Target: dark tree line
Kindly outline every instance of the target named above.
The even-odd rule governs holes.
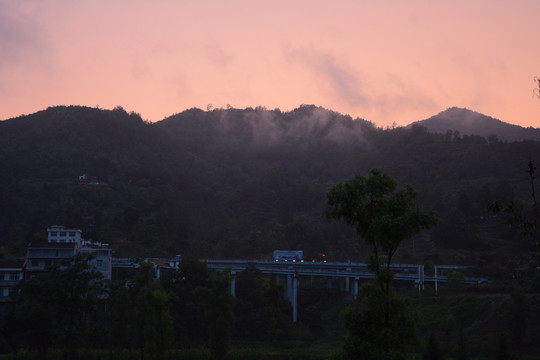
[[[286,306],[280,289],[261,277],[257,271],[250,269],[238,276],[239,292],[237,299],[230,295],[230,275],[226,272],[209,272],[205,264],[190,256],[182,258],[179,271],[172,272],[159,281],[155,280],[153,264],[143,262],[125,281],[112,283],[103,280],[101,274],[88,266],[88,256],[78,256],[52,266],[47,272],[21,283],[16,300],[8,311],[0,320],[0,353],[11,353],[23,348],[35,351],[44,359],[51,348],[64,349],[67,359],[81,349],[109,349],[113,354],[125,350],[137,351],[141,359],[164,359],[167,351],[174,348],[185,348],[208,347],[213,359],[223,359],[226,355],[231,341],[244,337],[248,332],[251,339],[264,339],[269,333],[276,334],[287,329],[286,323],[290,316],[290,308]],[[247,309],[257,310],[257,316],[252,312]]]

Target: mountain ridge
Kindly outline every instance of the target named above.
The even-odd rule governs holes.
[[[406,127],[411,127],[415,125],[420,125],[426,127],[429,132],[436,133],[458,132],[464,135],[477,135],[494,140],[498,139],[504,141],[540,140],[540,129],[531,127],[525,128],[521,126],[508,123],[466,108],[451,107],[429,118],[411,123]]]
[[[425,127],[428,132],[444,134],[449,132],[465,135],[475,135],[505,141],[540,140],[540,128],[524,127],[508,123],[470,109],[453,106],[426,119],[415,121],[403,127],[408,128],[419,125]],[[173,119],[182,117],[201,118],[203,113],[232,113],[245,112],[249,114],[255,114],[263,111],[267,114],[294,114],[299,112],[310,113],[318,112],[318,122],[322,123],[331,118],[345,124],[345,128],[338,129],[345,134],[351,126],[351,121],[355,122],[360,121],[363,127],[369,126],[377,127],[375,123],[358,117],[354,118],[334,111],[313,105],[301,105],[297,108],[288,112],[283,112],[279,109],[269,110],[263,107],[240,109],[231,108],[225,109],[218,108],[208,111],[195,108],[187,109],[150,124],[163,124],[169,122]],[[31,114],[0,120],[2,122],[20,119],[32,118],[37,114],[50,110],[73,107],[98,110],[102,109],[80,106],[51,106],[45,110],[41,110]],[[269,135],[266,131],[274,131],[278,129],[274,123],[271,129],[256,129],[254,128],[261,123],[250,123],[243,121],[248,125],[259,131],[256,135],[265,137]],[[127,113],[121,106],[109,111],[114,111]],[[137,117],[142,120],[139,114],[132,112],[128,116]],[[257,121],[256,115],[247,120]],[[310,130],[305,128],[299,128],[298,131]],[[279,126],[284,124],[277,124]]]

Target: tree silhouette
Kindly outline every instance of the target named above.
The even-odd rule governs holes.
[[[390,284],[393,278],[390,268],[393,257],[401,244],[415,234],[425,229],[429,229],[436,225],[438,221],[434,211],[423,213],[416,204],[418,193],[412,186],[407,186],[401,190],[397,191],[397,182],[392,178],[378,169],[372,169],[368,178],[358,174],[352,179],[335,186],[328,191],[326,217],[333,219],[342,219],[348,224],[354,227],[357,233],[372,249],[369,261],[371,267],[376,273],[379,285],[384,293],[388,296],[390,289]]]
[[[540,246],[540,240],[537,239],[540,220],[540,208],[537,201],[535,188],[536,172],[537,169],[532,160],[529,160],[528,167],[529,182],[531,202],[528,204],[523,202],[519,204],[513,201],[506,203],[500,200],[497,200],[487,205],[487,211],[497,214],[502,212],[508,214],[509,218],[508,219],[509,224],[520,226],[522,229],[522,234],[527,237],[531,237],[535,246]]]
[[[326,217],[333,219],[342,219],[348,224],[354,227],[357,233],[372,249],[369,260],[370,268],[375,271],[378,287],[367,285],[362,288],[358,298],[360,310],[348,309],[344,314],[345,327],[349,330],[343,347],[346,358],[351,359],[361,357],[365,359],[397,359],[406,357],[408,352],[418,344],[414,316],[407,299],[392,295],[390,291],[390,285],[393,279],[393,274],[390,270],[392,260],[401,243],[422,230],[432,228],[438,222],[434,212],[423,213],[416,204],[417,192],[410,185],[397,192],[397,181],[377,169],[372,169],[368,178],[358,174],[352,179],[335,186],[328,191]]]
[[[443,360],[444,358],[443,352],[442,352],[440,344],[435,334],[431,333],[429,337],[427,342],[425,351],[423,355],[423,360]]]

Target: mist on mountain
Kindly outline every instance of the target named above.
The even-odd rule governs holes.
[[[263,108],[199,110],[189,109],[156,123],[144,122],[139,115],[119,108],[110,110],[73,106],[61,106],[0,122],[0,227],[0,245],[12,256],[23,254],[28,243],[41,237],[48,226],[55,224],[81,228],[88,238],[109,243],[119,255],[141,255],[194,254],[201,258],[231,258],[268,259],[274,249],[299,249],[309,253],[325,252],[332,261],[363,261],[368,252],[348,226],[325,220],[326,192],[330,187],[359,173],[364,175],[376,166],[396,179],[401,186],[409,184],[419,190],[421,207],[436,210],[441,221],[437,228],[414,239],[400,250],[398,261],[414,262],[428,260],[451,263],[457,254],[471,262],[484,258],[497,263],[522,252],[531,244],[518,239],[519,234],[509,229],[504,219],[491,217],[486,210],[487,203],[497,199],[528,201],[529,185],[526,173],[528,161],[539,155],[540,142],[527,140],[508,141],[460,132],[432,132],[421,123],[408,127],[382,129],[369,122],[311,105],[304,105],[288,112]],[[107,186],[82,186],[77,179],[84,174],[97,178]]]

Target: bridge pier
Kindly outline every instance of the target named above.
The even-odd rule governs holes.
[[[298,277],[294,274],[287,274],[286,276],[285,291],[284,298],[291,304],[292,308],[292,314],[293,322],[297,322],[297,290],[299,282]],[[278,275],[275,280],[278,281],[279,277]]]
[[[292,298],[292,296],[291,298],[292,288],[292,276],[291,274],[287,274],[286,276],[285,293],[285,297],[290,303]]]
[[[231,273],[230,288],[230,295],[233,297],[235,297],[235,291],[236,275],[235,277],[236,272],[232,271]]]
[[[330,290],[332,289],[332,277],[327,277],[327,289]]]
[[[296,276],[292,276],[292,297],[291,302],[293,314],[292,313],[293,321],[293,322],[297,322],[297,295],[298,279]]]
[[[438,296],[438,286],[437,271],[437,267],[435,264],[434,269],[435,291],[435,295]]]
[[[418,276],[417,280],[418,284],[418,290],[421,295],[425,288],[424,287],[425,278],[424,271],[424,265],[418,265],[417,270]]]
[[[358,277],[354,277],[353,280],[353,295],[355,299],[358,297],[358,287],[359,279]]]

